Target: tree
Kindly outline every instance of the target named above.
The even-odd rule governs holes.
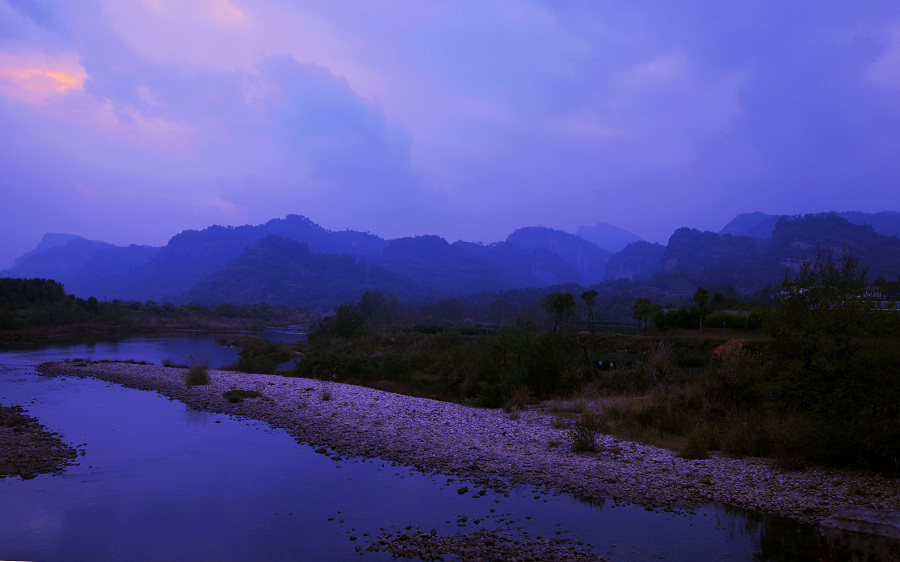
[[[325,317],[318,324],[309,334],[310,339],[315,339],[337,337],[348,338],[362,330],[365,324],[365,318],[358,302],[344,302],[336,307],[332,316]]]
[[[575,299],[570,293],[556,292],[548,295],[543,299],[541,305],[553,324],[553,331],[556,332],[560,324],[568,322],[571,318],[575,308]]]
[[[701,286],[697,290],[691,299],[695,302],[699,312],[700,321],[699,325],[701,333],[702,332],[703,318],[708,308],[709,300],[709,292]]]
[[[836,258],[834,252],[818,249],[815,261],[803,263],[795,277],[786,275],[781,287],[771,325],[773,367],[773,388],[780,408],[798,415],[805,424],[799,433],[809,454],[822,460],[874,464],[888,462],[900,467],[900,411],[900,381],[896,370],[900,360],[900,332],[895,304],[880,297],[867,294],[867,269],[861,268],[856,253],[844,247]]]
[[[594,334],[594,325],[595,319],[594,312],[594,308],[596,304],[596,298],[599,293],[595,290],[591,289],[583,292],[580,297],[584,303],[587,311],[587,316],[590,333]]]
[[[648,324],[650,319],[658,307],[651,302],[649,298],[642,297],[637,299],[632,306],[633,318],[638,321],[640,329],[644,330]]]
[[[490,306],[490,314],[492,319],[496,318],[497,327],[500,327],[504,320],[511,318],[513,315],[514,310],[511,304],[506,299],[500,298],[492,302]]]

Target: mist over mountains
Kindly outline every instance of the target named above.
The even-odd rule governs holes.
[[[427,235],[386,240],[367,232],[326,230],[306,217],[291,215],[256,226],[218,227],[180,232],[161,248],[134,245],[118,246],[69,234],[47,233],[35,249],[18,258],[7,276],[48,278],[62,282],[67,291],[84,298],[165,301],[211,305],[227,302],[246,304],[265,302],[327,311],[343,301],[356,299],[367,290],[420,299],[572,284],[603,288],[606,293],[648,294],[674,301],[685,298],[701,285],[744,296],[780,282],[786,271],[813,257],[817,249],[854,248],[873,278],[896,279],[900,274],[900,213],[886,212],[871,214],[850,212],[787,217],[755,213],[740,214],[717,233],[687,228],[676,229],[665,245],[649,243],[609,223],[579,228],[578,235],[544,227],[521,227],[499,243],[487,244],[459,241],[451,243],[437,236]]]

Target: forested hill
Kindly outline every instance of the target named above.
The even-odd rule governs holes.
[[[234,260],[197,283],[183,295],[176,295],[169,299],[181,303],[192,302],[207,305],[217,305],[223,302],[242,304],[265,302],[270,304],[307,307],[317,310],[329,310],[337,303],[358,299],[360,295],[369,290],[414,296],[421,292],[414,283],[378,266],[371,266],[349,254],[340,255],[311,252],[308,244],[271,234],[247,248]]]
[[[857,252],[862,266],[868,268],[870,280],[881,278],[894,281],[900,274],[900,241],[897,237],[878,234],[872,226],[855,224],[836,214],[830,213],[778,218],[768,239],[717,233],[686,228],[678,229],[670,238],[655,268],[652,261],[660,250],[643,243],[634,243],[610,260],[615,267],[607,279],[627,278],[642,287],[667,294],[672,298],[684,297],[699,286],[728,287],[740,294],[749,294],[780,282],[787,271],[796,272],[803,262],[812,260],[818,251],[836,252],[839,256],[848,251]]]

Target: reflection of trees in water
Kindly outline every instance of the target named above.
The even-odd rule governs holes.
[[[608,500],[605,498],[595,498],[584,496],[578,494],[574,494],[575,499],[590,506],[602,509],[605,505]]]
[[[717,527],[727,531],[729,541],[739,537],[750,537],[755,551],[752,560],[762,562],[818,562],[820,558],[820,535],[818,526],[800,523],[786,518],[767,515],[722,504],[709,504],[715,511],[714,515]],[[603,498],[599,499],[576,495],[576,499],[593,507],[602,509],[609,503],[616,506],[617,502]]]
[[[820,538],[818,526],[803,524],[784,518],[766,515],[725,505],[717,505],[716,510],[717,524],[729,530],[731,538],[737,533],[753,538],[755,550],[753,560],[763,562],[817,562],[820,558]]]

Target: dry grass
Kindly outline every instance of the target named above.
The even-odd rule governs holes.
[[[210,383],[209,370],[209,362],[207,358],[190,356],[188,360],[189,367],[185,375],[185,381],[187,386],[206,385]]]

